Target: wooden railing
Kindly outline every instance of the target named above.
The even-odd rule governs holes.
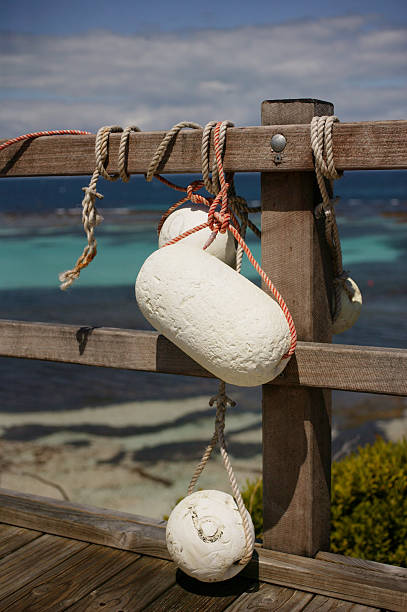
[[[318,197],[313,171],[309,124],[313,116],[333,114],[331,103],[308,100],[263,101],[261,127],[229,128],[224,164],[225,170],[261,172],[262,229],[262,266],[284,296],[295,321],[300,341],[296,353],[281,376],[263,387],[264,548],[313,557],[319,550],[329,550],[331,434],[330,416],[331,388],[407,396],[407,350],[331,344],[331,320],[329,307],[332,291],[330,260],[324,241],[318,234],[313,213]],[[0,324],[0,356],[38,359],[87,365],[197,376],[212,376],[164,338],[153,332],[23,322],[2,320]],[[334,126],[334,159],[338,170],[407,168],[407,120],[340,124]],[[93,172],[95,136],[52,136],[14,145],[0,152],[0,176],[83,175]],[[179,133],[170,155],[163,161],[160,172],[200,172],[200,132]],[[163,132],[130,135],[128,166],[129,173],[144,173]],[[270,141],[274,133],[283,133],[287,140],[281,162],[276,164]],[[116,172],[119,135],[111,135],[108,171]]]

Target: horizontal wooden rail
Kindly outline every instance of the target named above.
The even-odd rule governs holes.
[[[165,338],[155,332],[107,328],[78,327],[73,325],[63,325],[17,321],[0,320],[0,356],[43,360],[124,369],[207,377],[213,376]],[[295,354],[282,374],[271,384],[317,387],[396,395],[407,395],[407,350],[399,349],[340,345],[307,342],[299,342]]]
[[[229,172],[309,171],[314,170],[310,144],[310,129],[308,125],[256,126],[228,129],[224,168]],[[334,157],[337,168],[341,170],[374,169],[407,169],[407,120],[335,124],[334,129]],[[14,144],[0,152],[0,176],[88,175],[93,172],[95,164],[94,148],[95,135],[81,136],[56,136],[42,137]],[[200,145],[201,131],[189,130],[179,134],[169,156],[160,168],[160,172],[173,173],[201,172]],[[155,150],[165,133],[161,132],[144,132],[131,135],[128,159],[128,172],[133,173],[145,173]],[[281,163],[276,165],[270,143],[271,137],[277,133],[283,133],[287,140]],[[110,136],[109,172],[116,173],[120,134]]]
[[[390,566],[354,559],[351,565],[344,556],[332,555],[327,559],[314,559],[268,550],[256,546],[254,557],[244,571],[244,575],[267,582],[372,606],[403,612],[407,609],[407,569],[395,568],[391,571]],[[169,560],[165,540],[165,523],[158,520],[106,509],[0,489],[0,522],[8,524],[84,541],[145,554]]]

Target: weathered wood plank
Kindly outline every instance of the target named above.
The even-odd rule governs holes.
[[[186,611],[201,612],[221,612],[240,595],[245,592],[252,589],[255,585],[255,581],[249,579],[239,575],[230,580],[218,583],[206,583],[200,582],[186,575],[183,572],[177,571],[177,583],[171,588],[166,591],[157,599],[144,609],[150,612],[159,612],[163,611],[182,612]]]
[[[11,610],[18,612],[26,610],[33,612],[41,612],[63,610],[73,604],[98,586],[134,561],[135,555],[126,551],[122,551],[90,544],[89,546],[50,568],[42,571],[38,577],[0,601],[0,611]]]
[[[84,365],[208,377],[213,376],[166,339],[155,332],[107,328],[79,328],[75,326],[0,320],[0,356],[83,364]],[[407,350],[307,342],[299,342],[295,354],[282,374],[271,384],[281,386],[305,386],[397,395],[407,395]]]
[[[310,143],[310,125],[300,125],[302,118],[298,117],[299,124],[282,125],[287,123],[282,116],[280,125],[234,128],[228,130],[226,151],[224,165],[226,171],[243,172],[249,171],[256,172],[312,171],[313,165]],[[396,169],[407,168],[407,121],[370,121],[355,123],[341,123],[334,126],[333,135],[335,163],[337,168],[343,170],[368,169]],[[95,135],[81,136],[50,136],[14,144],[0,152],[0,176],[85,175],[91,174],[94,169],[94,157]],[[186,131],[179,134],[169,157],[160,171],[168,173],[181,172],[201,172],[200,146],[202,134],[200,130]],[[164,136],[164,132],[144,132],[130,135],[128,166],[129,173],[145,173],[156,148]],[[274,155],[270,148],[270,140],[274,133],[283,133],[288,141],[280,164],[275,164]],[[115,134],[110,137],[109,173],[117,172],[117,163],[120,135]]]
[[[284,612],[301,612],[314,597],[311,593],[291,589],[265,583],[260,583],[256,592],[243,594],[227,608],[227,612],[247,612],[257,610],[262,610]]]
[[[23,527],[39,529],[47,533],[74,538],[78,540],[100,544],[126,550],[143,553],[163,558],[170,559],[165,542],[165,528],[166,524],[162,521],[85,505],[0,489],[0,522]]]
[[[71,612],[96,612],[103,608],[104,612],[121,610],[128,612],[137,612],[152,602],[176,582],[176,567],[170,562],[150,557],[143,557],[131,564],[83,598],[71,607],[67,608]]]
[[[331,439],[330,410],[331,394],[328,390],[263,385],[263,512],[264,528],[263,543],[266,548],[292,553],[313,556],[317,551],[329,548]],[[314,175],[304,172],[278,174],[261,173],[262,230],[262,267],[278,288],[285,300],[295,323],[299,340],[315,342],[331,342],[331,324],[330,305],[331,292],[330,259],[325,241],[321,240],[313,210],[319,200]],[[309,124],[314,115],[330,115],[334,112],[332,104],[314,100],[268,101],[262,103],[262,123],[266,125],[303,122]]]
[[[42,535],[42,533],[37,531],[30,530],[3,524],[0,527],[0,558],[1,558],[18,549],[28,543],[34,540]]]
[[[361,604],[353,603],[333,598],[320,595],[316,595],[312,600],[304,609],[304,612],[329,612],[333,610],[336,612],[380,612],[379,608],[375,608]]]
[[[124,550],[149,554],[154,557],[170,559],[165,544],[165,523],[116,511],[90,507],[69,502],[22,494],[10,491],[0,490],[0,520],[5,522],[5,515],[10,524],[25,527],[34,526],[54,533],[58,532],[71,537]],[[282,586],[381,608],[404,612],[407,607],[407,582],[404,576],[391,575],[387,572],[373,571],[351,566],[268,550],[256,546],[255,558],[245,570],[242,576]],[[9,555],[7,559],[29,547],[34,547],[39,539]],[[234,595],[241,595],[244,591],[240,591]],[[81,541],[75,545],[84,546]]]
[[[3,558],[0,562],[0,610],[4,610],[8,607],[2,602],[16,591],[40,576],[50,568],[55,566],[76,553],[88,547],[87,543],[67,539],[51,535],[46,534],[29,543]]]
[[[400,577],[407,581],[407,568],[400,567],[368,560],[350,557],[323,551],[319,551],[316,557],[318,560],[331,562],[346,566],[350,568],[355,567],[379,573],[385,575]]]
[[[355,567],[346,567],[342,565],[265,549],[256,549],[258,556],[258,566],[253,562],[243,571],[244,575],[253,577],[257,576],[259,580],[340,599],[379,608],[403,612],[407,609],[407,581],[403,578],[378,573]]]

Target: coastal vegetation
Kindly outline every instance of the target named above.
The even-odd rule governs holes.
[[[396,442],[387,442],[379,437],[375,443],[359,449],[343,459],[332,463],[331,522],[331,552],[339,554],[407,567],[407,439]],[[252,517],[257,538],[261,538],[263,530],[262,497],[262,479],[254,481],[248,481],[242,493],[244,501]]]

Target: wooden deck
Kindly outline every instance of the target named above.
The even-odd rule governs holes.
[[[331,610],[361,612],[385,610],[407,611],[407,570],[390,566],[321,552],[313,559],[256,548],[253,560],[243,572],[232,580],[217,584],[203,584],[186,576],[169,561],[165,543],[165,522],[133,515],[56,500],[0,490],[0,611],[39,611],[71,610],[76,612],[102,609],[117,612],[131,612],[140,610],[163,611],[224,611],[265,610],[323,612]]]
[[[190,611],[257,610],[344,610],[372,611],[378,609],[292,589],[260,582],[246,577],[237,577],[222,584],[206,585],[192,579],[177,570],[172,562],[144,555],[7,525],[0,524],[0,610],[23,611],[69,610],[77,611],[102,609],[127,612],[139,610],[186,610]]]

